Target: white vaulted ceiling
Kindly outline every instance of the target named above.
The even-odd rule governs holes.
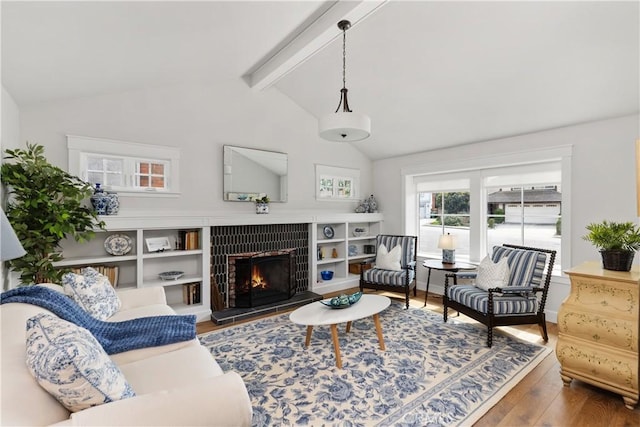
[[[469,2],[395,1],[370,3],[289,1],[267,2],[2,2],[2,84],[21,107],[64,99],[214,79],[243,78],[251,84],[251,72],[284,46],[280,68],[271,76],[276,83],[264,90],[279,90],[316,118],[336,110],[341,84],[341,39],[332,13],[349,13],[355,24],[347,33],[347,84],[351,109],[371,116],[373,136],[354,145],[373,160],[443,147],[464,144],[640,112],[640,11],[638,2]]]

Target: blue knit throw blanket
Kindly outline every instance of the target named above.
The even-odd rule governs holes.
[[[196,317],[192,315],[167,315],[146,317],[117,322],[109,322],[96,319],[83,310],[73,299],[60,292],[40,286],[22,286],[0,294],[0,304],[11,303],[23,303],[35,305],[45,308],[61,318],[89,330],[109,355],[136,349],[164,345],[193,339],[196,335]]]

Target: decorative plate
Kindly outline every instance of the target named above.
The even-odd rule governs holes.
[[[132,248],[132,239],[128,236],[124,234],[112,234],[105,239],[104,243],[104,247],[107,253],[112,254],[110,255],[120,256],[128,254]]]
[[[346,295],[344,294],[333,298],[329,300],[325,300],[319,301],[324,305],[331,308],[336,309],[342,309],[347,308],[357,303],[362,295],[362,292],[357,292],[351,295]]]
[[[181,271],[169,271],[165,272],[159,273],[159,277],[163,280],[176,280],[183,276],[185,272]]]
[[[328,239],[332,239],[333,238],[335,234],[334,230],[330,225],[329,227],[328,225],[323,228],[323,232],[324,236]]]

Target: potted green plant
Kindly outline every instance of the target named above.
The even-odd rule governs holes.
[[[266,195],[261,198],[257,198],[255,201],[256,205],[256,213],[259,214],[268,214],[269,212],[269,204],[270,200],[268,196]]]
[[[87,203],[93,191],[90,184],[49,163],[44,156],[44,148],[40,145],[26,143],[26,149],[5,150],[5,160],[0,169],[2,183],[7,187],[8,197],[6,208],[6,214],[27,254],[10,262],[10,266],[20,273],[21,283],[26,284],[46,282],[59,283],[63,271],[54,267],[53,263],[62,259],[59,243],[65,238],[72,237],[77,241],[82,242],[93,238],[95,228],[104,229],[104,223],[98,219],[97,214]]]
[[[583,239],[592,243],[600,251],[602,258],[603,268],[610,270],[621,271],[630,271],[635,253],[640,247],[640,229],[632,222],[612,222],[605,220],[599,223],[592,223],[586,226],[589,233],[583,236]]]

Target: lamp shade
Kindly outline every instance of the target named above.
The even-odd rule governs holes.
[[[453,250],[456,248],[456,244],[455,237],[448,233],[445,235],[441,235],[438,242],[438,246],[436,246],[440,249]]]
[[[22,246],[6,216],[3,210],[0,209],[1,214],[0,225],[0,260],[5,261],[15,259],[23,256],[27,253]]]
[[[347,142],[358,141],[368,138],[371,133],[371,119],[366,115],[353,112],[335,112],[337,113],[328,114],[322,117],[319,121],[319,135],[324,139],[332,141],[343,141]]]

